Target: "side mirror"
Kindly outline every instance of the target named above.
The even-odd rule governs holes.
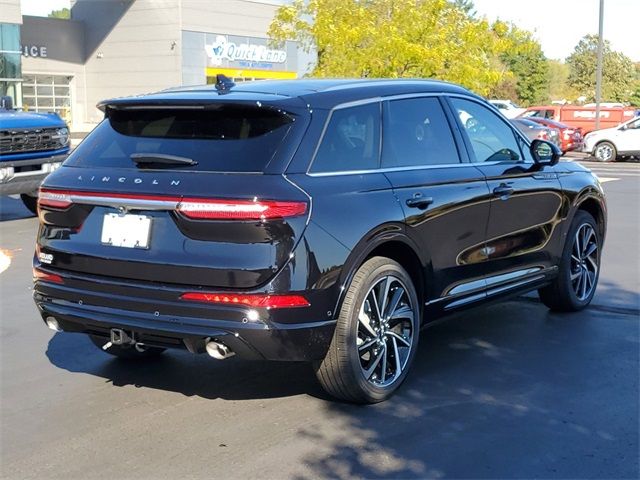
[[[530,152],[536,163],[540,165],[547,165],[552,166],[558,164],[562,152],[556,145],[546,140],[534,139],[531,144],[530,148]]]

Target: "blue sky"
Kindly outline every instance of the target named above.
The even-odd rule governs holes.
[[[540,42],[545,53],[550,58],[563,59],[569,55],[582,36],[589,33],[598,33],[598,18],[599,0],[474,0],[476,11],[491,20],[498,19],[512,21],[522,28],[532,31]],[[640,42],[636,34],[640,20],[640,0],[605,0],[605,12],[604,37],[611,42],[614,49],[622,52],[635,61],[640,61]],[[69,0],[22,0],[23,14],[45,16],[52,10],[69,6]]]

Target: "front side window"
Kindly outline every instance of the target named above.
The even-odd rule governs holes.
[[[380,130],[380,104],[376,102],[371,104],[339,109],[333,111],[310,170],[313,173],[350,171],[375,169],[379,167]]]
[[[475,158],[474,162],[515,162],[522,161],[522,155],[518,140],[512,129],[496,114],[489,109],[475,102],[458,98],[452,98],[451,101],[469,138]]]
[[[382,164],[383,168],[422,166],[460,163],[456,145],[448,122],[438,99],[433,97],[419,98],[387,101],[383,123],[383,139]]]

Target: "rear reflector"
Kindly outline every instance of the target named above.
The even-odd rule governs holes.
[[[306,307],[310,305],[306,298],[300,295],[251,295],[227,293],[211,293],[190,292],[183,294],[180,298],[183,300],[208,303],[247,306],[257,308],[266,308],[270,309],[281,308]]]
[[[41,281],[60,284],[65,283],[62,277],[56,274],[45,272],[36,268],[33,268],[33,275],[34,281]]]
[[[132,207],[140,210],[151,209],[176,210],[184,216],[191,219],[220,220],[252,220],[285,218],[303,215],[307,212],[307,202],[276,201],[264,200],[260,201],[194,198],[186,198],[171,196],[144,195],[96,192],[70,191],[40,189],[38,202],[41,207],[59,209],[64,209],[75,203],[93,205],[104,205]]]

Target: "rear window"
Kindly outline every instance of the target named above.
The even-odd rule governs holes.
[[[186,108],[182,109],[170,108],[108,110],[107,118],[82,142],[65,163],[70,166],[138,168],[131,158],[131,154],[157,154],[177,156],[193,160],[196,165],[154,165],[154,168],[226,172],[261,172],[275,155],[294,122],[294,116],[267,107],[236,105],[212,105],[202,109]]]

